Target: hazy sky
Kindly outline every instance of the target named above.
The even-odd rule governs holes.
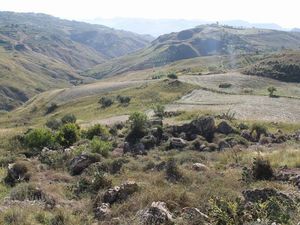
[[[132,17],[155,18],[199,19],[203,20],[214,21],[234,20],[235,19],[245,20],[249,22],[257,22],[276,23],[284,27],[290,28],[295,27],[300,27],[300,0],[179,0],[89,0],[0,0],[0,11],[6,11],[29,12],[41,12],[67,19],[74,19],[78,20],[85,19],[93,19],[97,17],[109,18],[116,17]]]

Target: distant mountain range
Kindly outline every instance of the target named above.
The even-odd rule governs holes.
[[[173,19],[155,19],[133,18],[115,18],[107,19],[101,18],[97,18],[92,20],[88,20],[87,22],[95,24],[100,24],[104,25],[118,29],[126,30],[141,34],[148,34],[157,37],[161,35],[173,32],[177,32],[182,30],[189,29],[193,28],[199,25],[207,24],[211,23],[215,23],[216,21],[195,20]],[[219,24],[232,26],[239,27],[250,28],[254,27],[258,28],[280,30],[289,31],[289,29],[285,28],[273,23],[251,23],[246,21],[240,20],[232,20],[228,21],[219,21]]]

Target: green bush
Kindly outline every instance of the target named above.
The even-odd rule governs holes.
[[[41,151],[44,147],[51,147],[54,145],[55,141],[54,135],[53,134],[50,130],[43,128],[38,128],[36,129],[30,130],[30,131],[26,133],[23,139],[23,142],[26,147],[31,149],[32,151],[37,152]]]
[[[79,128],[77,124],[69,123],[64,125],[60,128],[60,129],[56,137],[57,142],[64,147],[68,147],[70,146],[79,140]]]
[[[59,106],[55,103],[51,103],[51,105],[47,108],[46,113],[47,114],[49,114],[55,111],[58,107]]]
[[[27,183],[21,183],[12,189],[10,193],[10,198],[13,200],[17,200],[21,201],[28,200],[34,201],[32,200],[44,200],[45,198],[45,197],[42,191],[34,186],[34,185]]]
[[[146,129],[148,120],[147,117],[147,115],[141,112],[134,112],[134,113],[130,115],[129,120],[131,124],[131,129],[135,131],[141,132]]]
[[[131,97],[127,96],[122,96],[118,95],[117,97],[117,101],[118,100],[120,104],[124,105],[128,105],[130,103],[131,99]]]
[[[68,114],[64,116],[61,120],[63,124],[72,123],[76,123],[77,119],[75,115],[73,114]]]
[[[111,98],[107,97],[102,97],[99,101],[98,103],[101,104],[101,107],[104,108],[110,107],[114,102]]]
[[[87,130],[85,135],[87,136],[85,137],[91,140],[95,137],[97,136],[98,137],[105,138],[109,136],[109,132],[107,128],[106,127],[99,124],[97,124],[91,127]]]
[[[108,157],[109,153],[112,149],[112,144],[110,142],[101,140],[98,138],[94,137],[90,144],[91,150],[92,153],[96,153],[100,154],[104,157]]]
[[[261,135],[263,135],[261,134],[267,135],[267,127],[262,124],[256,123],[254,123],[251,128],[251,135],[252,135],[254,131],[256,134],[256,139],[259,140]]]
[[[183,176],[182,177],[182,173],[179,170],[176,164],[176,161],[173,159],[169,159],[166,164],[166,178],[168,181],[175,182],[181,180]]]
[[[154,112],[155,116],[159,117],[159,118],[163,119],[165,111],[165,106],[164,106],[160,104],[156,105],[154,108]]]
[[[269,86],[271,87],[267,87],[269,88],[267,89],[269,93],[269,97],[274,97],[275,96],[274,93],[275,92],[278,90],[273,86]]]
[[[177,77],[176,73],[171,73],[167,75],[168,78],[173,79],[178,79],[178,75]]]
[[[233,85],[232,84],[228,83],[221,83],[220,85],[219,83],[219,88],[229,88]]]
[[[52,130],[58,130],[62,125],[62,121],[58,119],[51,119],[46,122],[46,126]]]

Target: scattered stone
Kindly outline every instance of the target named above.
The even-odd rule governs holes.
[[[82,173],[84,169],[85,169],[91,165],[92,164],[96,162],[100,161],[100,157],[93,154],[86,154],[84,153],[72,159],[70,163],[70,171],[71,175],[78,175]]]
[[[207,166],[201,163],[195,163],[192,165],[192,169],[196,171],[208,171],[209,169]]]
[[[172,215],[166,206],[166,203],[162,202],[153,202],[150,207],[145,209],[138,212],[137,216],[140,222],[139,224],[144,225],[167,225],[174,224],[173,221],[173,217]]]
[[[191,222],[193,222],[193,224],[202,224],[210,218],[205,214],[201,212],[198,208],[188,207],[186,207],[182,209],[182,212],[181,217],[185,220]]]
[[[95,208],[94,211],[95,217],[99,220],[107,219],[111,217],[111,213],[110,204],[108,203],[102,203],[99,207]]]
[[[131,195],[137,191],[138,191],[138,186],[136,182],[130,181],[125,183],[120,186],[116,186],[107,190],[104,194],[103,197],[103,202],[112,204],[116,202],[120,202],[125,200]]]
[[[170,147],[172,148],[181,149],[187,146],[187,145],[186,141],[181,138],[171,138],[170,143]]]
[[[235,133],[235,132],[234,128],[225,121],[223,121],[219,123],[217,127],[217,131],[220,133],[225,134],[227,135],[231,133]]]

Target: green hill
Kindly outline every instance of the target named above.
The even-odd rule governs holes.
[[[0,110],[10,110],[21,104],[34,95],[43,91],[53,88],[60,88],[84,82],[88,82],[92,79],[80,77],[80,72],[112,58],[124,55],[144,47],[149,43],[149,37],[135,34],[130,32],[115,30],[104,26],[96,25],[73,21],[63,20],[50,16],[42,14],[5,12],[0,12]]]
[[[249,29],[215,25],[203,25],[193,29],[185,30],[180,32],[163,35],[153,41],[149,47],[128,56],[121,57],[98,66],[86,72],[87,75],[99,78],[134,70],[138,70],[160,66],[173,62],[184,59],[206,56],[223,55],[227,55],[234,56],[242,54],[258,54],[277,51],[284,49],[298,49],[300,46],[300,34],[295,32],[286,32],[274,30],[260,29],[253,28]]]

